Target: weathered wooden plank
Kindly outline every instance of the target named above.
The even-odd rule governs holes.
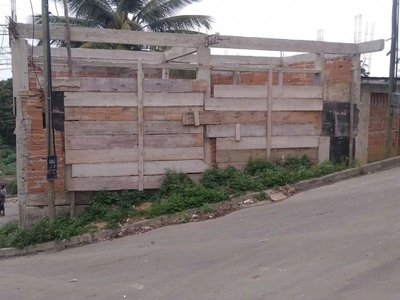
[[[181,121],[146,121],[144,125],[145,125],[144,132],[149,135],[154,134],[168,134],[193,133],[203,133],[203,127],[185,126],[183,125]]]
[[[266,142],[267,152],[267,158],[269,159],[271,158],[272,140],[272,124],[273,98],[273,72],[272,68],[269,68],[268,79],[268,94],[267,105],[268,109],[267,116],[267,138]]]
[[[203,107],[145,107],[144,110],[144,118],[147,124],[147,121],[178,121],[182,122],[183,114],[184,114],[189,111],[203,111]],[[193,118],[193,125],[195,125],[194,120]]]
[[[118,148],[129,149],[138,147],[138,139],[137,135],[84,135],[82,136],[66,136],[66,150],[87,150],[91,149],[95,150],[102,149],[113,149]]]
[[[125,190],[138,189],[138,176],[123,176],[119,177],[104,177],[82,178],[71,178],[69,184],[70,186],[69,191],[94,191],[109,190],[113,191],[118,190]],[[144,189],[156,189],[160,187],[164,178],[164,175],[156,175],[154,176],[144,176]],[[201,174],[189,174],[189,177],[193,180],[198,181]]]
[[[319,137],[318,156],[318,162],[321,163],[325,161],[329,161],[330,157],[330,137],[321,137],[323,136]]]
[[[121,135],[138,134],[138,129],[136,121],[79,121],[77,122],[65,122],[65,134],[77,136],[78,135]]]
[[[83,178],[71,178],[69,181],[69,191],[89,191],[112,190],[122,190],[126,189],[129,190],[138,189],[138,176],[124,176],[122,177],[105,177]]]
[[[78,178],[91,177],[110,177],[127,176],[138,175],[138,162],[125,162],[123,163],[108,163],[86,164],[72,164],[72,177]]]
[[[130,176],[139,175],[138,162],[126,162],[122,163],[109,163],[87,164],[72,164],[72,177],[76,178],[97,177],[109,177]],[[178,172],[191,173],[202,173],[209,167],[201,160],[184,160],[180,161],[160,161],[144,162],[144,175],[160,175],[165,174],[167,170],[174,170]]]
[[[65,107],[65,120],[68,121],[137,121],[137,107]]]
[[[138,151],[136,147],[132,149],[111,149],[89,150],[66,150],[66,164],[79,164],[102,163],[127,162],[136,162],[138,159]]]
[[[214,85],[214,97],[217,98],[268,98],[268,87],[263,85]],[[272,87],[272,98],[295,98],[297,99],[302,98],[308,99],[309,98],[322,98],[323,92],[323,87],[317,86],[281,86],[277,85]]]
[[[137,106],[137,95],[130,93],[114,93],[92,92],[78,92],[80,93],[72,92],[66,92],[64,100],[64,106],[69,107],[90,107],[107,106],[120,107],[118,106],[127,107],[133,107]]]
[[[53,90],[57,91],[74,92],[72,91],[89,92],[126,92],[137,93],[137,79],[127,78],[104,78],[82,77],[80,78],[55,78],[53,82]],[[168,93],[189,93],[193,92],[202,93],[207,90],[207,81],[203,80],[173,79],[145,79],[143,82],[143,91],[149,93],[159,93],[163,92]]]
[[[144,94],[144,106],[148,107],[171,106],[202,106],[204,103],[204,93],[177,93],[173,94],[169,93],[151,93],[149,94]]]
[[[285,51],[292,52],[309,52],[316,53],[339,54],[357,54],[358,52],[357,44],[345,43],[339,43],[316,41],[295,40],[283,39],[262,38],[227,36],[220,36],[220,42],[209,46],[215,48],[246,49],[251,50]]]
[[[159,33],[153,32],[151,33],[138,31],[124,30],[116,30],[93,28],[75,27],[71,27],[70,41],[104,43],[129,44],[156,46],[189,47],[197,47],[204,43],[205,35],[199,34],[195,35],[187,34]],[[40,39],[42,36],[42,25],[36,24],[33,30],[33,26],[29,24],[17,24],[16,27],[20,38]],[[50,28],[50,38],[57,40],[65,40],[65,26],[51,25]]]
[[[66,164],[87,164],[106,163],[129,162],[138,162],[138,148],[133,148],[131,149],[121,149],[87,150],[66,150]],[[180,160],[198,160],[203,159],[204,155],[203,151],[203,147],[189,147],[185,148],[144,148],[144,157],[145,161],[157,161]]]
[[[284,99],[293,98],[298,99],[302,98],[307,99],[318,98],[323,98],[323,87],[319,86],[273,86],[273,90],[272,93],[273,98]]]
[[[260,137],[243,137],[239,143],[233,138],[217,138],[217,150],[235,150],[258,149],[266,149],[266,138]],[[271,146],[273,149],[286,148],[309,148],[318,147],[318,136],[290,136],[284,137],[276,136],[272,138]]]
[[[236,97],[232,98],[216,98],[205,99],[205,110],[224,111],[268,111],[267,102],[267,97],[254,99],[255,98],[240,98]],[[274,99],[272,106],[272,110],[289,111],[322,111],[323,102],[322,97],[318,99]]]
[[[264,85],[256,85],[252,86],[248,85],[214,85],[214,97],[217,98],[264,98],[264,99],[268,97],[268,87]]]
[[[272,110],[275,111],[322,111],[323,109],[323,100],[322,98],[320,99],[274,99],[272,105]]]
[[[208,167],[202,160],[187,160],[183,161],[163,161],[145,162],[145,175],[157,175],[166,173],[167,170],[174,170],[178,172],[191,173],[201,173],[205,171]]]
[[[138,80],[138,164],[139,186],[139,191],[143,191],[144,187],[144,110],[143,112],[144,102],[143,81],[144,75],[142,65],[142,61],[139,59],[138,66],[137,76]]]
[[[158,148],[193,147],[198,147],[203,146],[203,134],[182,134],[176,135],[146,135],[144,138],[144,146],[147,148]]]
[[[272,136],[304,136],[317,136],[321,134],[321,129],[320,125],[311,123],[309,124],[272,124]],[[207,137],[213,138],[228,137],[235,137],[235,124],[225,124],[223,125],[207,125],[206,127]],[[267,124],[241,124],[241,137],[267,137]]]
[[[220,167],[220,163],[246,163],[251,160],[266,158],[266,151],[261,149],[255,149],[251,150],[247,150],[218,150],[216,156],[216,160]],[[318,157],[318,148],[293,148],[291,149],[272,149],[271,155],[271,159],[285,159],[296,156],[300,157],[306,155],[310,157],[313,161],[317,161]]]
[[[88,58],[101,60],[128,61],[136,61],[140,59],[145,62],[145,61],[161,63],[164,59],[164,53],[160,52],[134,51],[108,50],[110,49],[95,49],[75,48],[71,48],[71,58]],[[67,57],[67,52],[66,48],[59,47],[55,47],[51,49],[51,54],[53,58],[63,58]],[[40,46],[34,46],[33,49],[33,57],[43,57],[43,48]]]
[[[258,123],[267,124],[267,112],[254,111],[250,112],[244,111],[200,111],[199,114],[200,120],[200,124],[205,125],[235,124],[237,123],[244,124],[249,123],[251,124]],[[293,111],[287,112],[272,112],[272,123],[314,123],[321,124],[321,112],[317,111]],[[182,114],[183,125],[194,125],[195,123],[193,112],[187,112]]]
[[[266,99],[249,99],[241,98],[243,99],[235,98],[210,98],[205,100],[205,110],[212,111],[267,111],[267,104]]]

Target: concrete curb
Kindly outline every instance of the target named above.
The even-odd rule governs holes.
[[[167,225],[178,224],[182,214],[192,214],[200,209],[197,208],[170,215],[161,216],[153,219],[140,221],[130,225],[124,226],[115,230],[105,230],[92,234],[86,234],[74,237],[67,241],[62,241],[58,242],[54,241],[28,246],[22,249],[14,248],[4,248],[0,249],[0,258],[12,257],[52,251],[59,251],[68,248],[75,247],[80,245],[98,242],[133,234],[139,234]],[[400,166],[400,157],[397,157],[373,163],[357,168],[350,169],[328,175],[318,178],[302,181],[291,186],[297,192],[319,187],[356,177],[381,171]],[[236,205],[247,200],[252,200],[255,204],[242,206],[241,208],[247,208],[282,201],[290,196],[281,197],[277,200],[272,200],[271,193],[277,193],[272,190],[266,190],[267,200],[258,201],[260,193],[256,192],[251,193],[219,203],[209,205],[214,208]]]

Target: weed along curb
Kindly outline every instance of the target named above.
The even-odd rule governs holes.
[[[143,234],[149,231],[160,227],[182,223],[202,221],[209,218],[213,219],[230,213],[236,210],[283,201],[297,192],[315,188],[356,177],[400,166],[400,156],[382,161],[373,163],[357,168],[349,169],[318,178],[302,181],[292,185],[281,187],[275,190],[267,190],[263,192],[255,192],[221,202],[208,205],[215,210],[204,218],[196,219],[200,208],[186,210],[175,214],[161,216],[151,219],[140,221],[133,224],[123,226],[114,230],[104,230],[96,233],[77,236],[73,237],[69,240],[59,241],[54,241],[28,246],[21,249],[17,248],[4,248],[0,249],[0,258],[13,257],[51,251],[58,251],[73,247],[104,241],[131,235]],[[183,216],[188,216],[188,219],[184,220]]]

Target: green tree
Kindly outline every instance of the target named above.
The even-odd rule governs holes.
[[[192,4],[200,2],[203,0],[67,0],[71,25],[86,27],[92,27],[125,30],[156,32],[181,33],[197,33],[197,30],[201,28],[211,29],[212,17],[203,15],[178,15],[179,11]],[[99,48],[131,50],[142,50],[142,46],[120,45],[93,43],[74,43],[73,46],[87,48]],[[50,15],[50,23],[65,23],[65,17]],[[35,16],[36,23],[41,23],[41,15]],[[58,3],[63,4],[63,0],[54,0]]]
[[[0,140],[2,141],[3,147],[6,146],[13,148],[15,148],[16,142],[16,138],[14,134],[15,126],[15,117],[13,113],[13,101],[12,78],[0,81]]]

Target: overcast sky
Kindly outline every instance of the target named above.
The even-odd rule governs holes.
[[[374,0],[254,0],[240,1],[236,0],[204,0],[200,3],[195,4],[180,13],[185,14],[204,14],[211,15],[216,21],[210,34],[217,32],[223,35],[231,35],[274,38],[316,40],[319,28],[324,30],[323,41],[342,42],[354,42],[354,21],[356,15],[362,14],[363,25],[362,30],[362,41],[365,41],[366,25],[367,21],[371,32],[372,23],[375,23],[374,39],[389,39],[391,34],[391,1],[387,0],[380,1]],[[389,58],[387,54],[390,48],[390,42],[386,42],[386,47],[384,51],[372,54],[371,69],[371,76],[388,76],[389,70]],[[31,13],[29,0],[16,0],[18,22],[27,22],[27,18]],[[10,15],[10,0],[0,0],[0,23],[6,23],[6,16]],[[251,52],[233,50],[214,49],[218,54],[241,55],[271,55],[267,53]],[[40,13],[41,0],[33,0],[34,13]],[[11,71],[0,71],[0,79],[11,77]],[[56,15],[54,2],[50,0],[50,11]],[[7,45],[7,38],[2,42]],[[63,8],[59,7],[60,13]]]

